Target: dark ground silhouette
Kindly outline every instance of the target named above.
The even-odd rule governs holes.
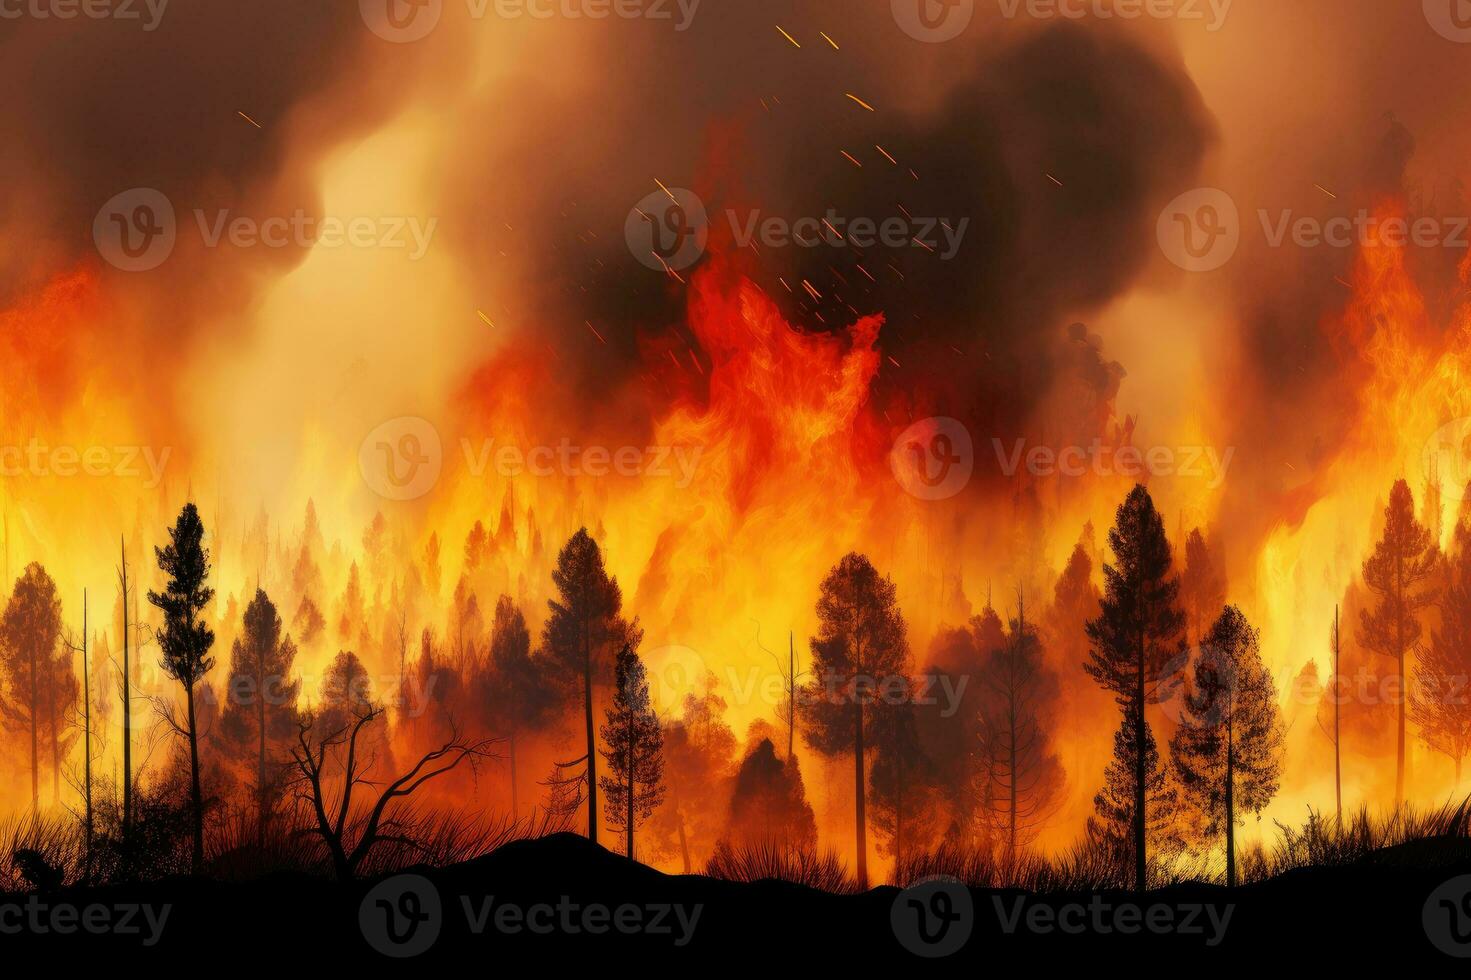
[[[0,945],[10,956],[36,954],[70,965],[79,958],[272,966],[401,964],[410,969],[511,969],[511,965],[592,960],[626,964],[697,963],[758,970],[800,963],[856,963],[870,968],[971,969],[1008,965],[1132,962],[1158,966],[1234,962],[1267,965],[1365,963],[1387,954],[1403,966],[1454,966],[1457,960],[1437,949],[1436,943],[1471,956],[1471,876],[1470,841],[1425,840],[1382,851],[1354,866],[1298,870],[1232,891],[1213,886],[1177,886],[1137,896],[1124,892],[1032,896],[1022,892],[958,889],[954,886],[880,887],[861,895],[833,895],[782,882],[735,883],[698,876],[670,876],[626,860],[571,834],[513,843],[475,861],[344,885],[300,875],[278,875],[243,884],[178,879],[140,885],[61,890],[48,896],[5,895]],[[135,932],[93,934],[80,927],[87,915],[98,921],[106,914]],[[153,917],[136,912],[123,921],[120,905],[152,904]],[[73,932],[37,931],[29,921],[37,914],[50,927],[71,925]],[[32,909],[80,909],[70,920]],[[953,955],[927,959],[917,954],[955,946]]]

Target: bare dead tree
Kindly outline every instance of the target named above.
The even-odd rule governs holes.
[[[385,715],[385,708],[376,704],[357,709],[348,722],[318,737],[312,733],[317,720],[309,713],[298,725],[298,739],[292,750],[296,798],[307,806],[316,825],[310,832],[321,838],[331,855],[334,871],[339,880],[351,880],[376,844],[391,842],[417,848],[420,844],[404,833],[388,812],[391,805],[410,796],[427,783],[467,763],[474,771],[479,761],[499,757],[491,750],[497,739],[467,740],[452,723],[450,740],[422,756],[409,771],[382,786],[369,807],[354,814],[354,794],[358,787],[375,788],[382,785],[371,778],[374,754],[359,744],[363,731]]]
[[[83,681],[83,700],[84,766],[83,779],[86,877],[90,878],[91,872],[94,830],[94,817],[92,787],[92,754],[93,740],[90,683],[90,667],[87,654],[88,625],[87,618],[87,591],[83,589],[83,618],[80,640],[69,633],[63,641],[67,648],[81,657]]]

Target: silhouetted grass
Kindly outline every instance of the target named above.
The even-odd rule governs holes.
[[[1238,875],[1241,883],[1260,882],[1297,869],[1348,865],[1364,861],[1391,861],[1412,866],[1439,866],[1471,852],[1471,805],[1471,800],[1421,811],[1409,805],[1378,816],[1365,807],[1345,816],[1341,826],[1336,819],[1312,810],[1300,829],[1277,822],[1277,839],[1269,845],[1257,841],[1238,850]],[[975,888],[1017,888],[1041,894],[1133,888],[1132,855],[1112,847],[1105,841],[1086,837],[1072,847],[1050,856],[1027,852],[1008,862],[1003,853],[945,843],[933,851],[906,856],[895,868],[894,882],[902,887],[936,875],[951,876]],[[1152,889],[1189,882],[1225,884],[1225,869],[1221,843],[1210,843],[1165,860],[1151,860],[1149,883]]]
[[[858,891],[856,884],[848,875],[845,863],[831,850],[819,852],[815,848],[794,846],[778,841],[762,841],[736,846],[722,839],[717,843],[704,871],[709,877],[738,882],[752,882],[762,880],[778,880],[802,885],[837,894],[852,894]]]

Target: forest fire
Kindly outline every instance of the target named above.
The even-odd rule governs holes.
[[[1363,887],[1360,866],[1418,917],[1410,941],[1459,956],[1471,791],[1471,286],[1456,92],[1424,90],[1405,64],[1454,65],[1455,18],[1342,12],[1332,31],[1386,39],[1359,67],[1318,52],[1323,88],[1303,93],[1331,130],[1264,96],[1239,65],[1261,61],[1259,82],[1286,83],[1320,24],[1306,13],[1222,4],[1205,33],[1181,12],[1115,17],[1109,2],[1064,19],[916,0],[835,13],[820,0],[781,0],[779,12],[680,4],[677,32],[646,3],[596,18],[573,2],[546,14],[385,0],[329,11],[264,0],[240,11],[158,8],[144,37],[32,12],[4,21],[0,47],[39,82],[33,102],[0,110],[22,139],[0,153],[14,196],[0,212],[0,583],[0,933],[37,941],[60,932],[55,911],[103,894],[137,904],[152,946],[186,953],[235,928],[193,907],[321,906],[361,953],[407,956],[512,936],[597,943],[599,917],[632,908],[623,938],[724,951],[751,926],[765,878],[811,887],[770,901],[827,926],[882,932],[884,956],[978,955],[972,931],[1011,953],[1037,947],[1074,913],[1089,944],[1154,908],[1171,943],[1242,950],[1303,904],[1309,933],[1336,922],[1322,896]],[[82,99],[48,49],[79,65],[117,64],[138,100]],[[21,892],[44,904],[13,934],[4,902]],[[209,43],[222,77],[189,68]],[[126,903],[104,907],[112,942]]]

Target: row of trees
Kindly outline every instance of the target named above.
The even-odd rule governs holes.
[[[482,649],[474,591],[456,588],[447,662],[426,628],[415,670],[447,680],[444,705],[474,705],[474,717],[507,751],[512,814],[519,814],[518,749],[576,713],[582,753],[556,766],[546,783],[554,813],[584,812],[590,838],[611,829],[631,856],[637,830],[655,821],[655,848],[675,839],[686,866],[715,839],[757,839],[763,826],[802,846],[816,841],[794,748],[797,735],[821,757],[851,761],[857,876],[866,884],[870,828],[895,857],[942,836],[972,840],[1009,860],[1033,842],[1060,807],[1067,778],[1057,742],[1063,671],[1073,662],[1061,624],[1073,622],[1086,645],[1080,666],[1118,705],[1120,723],[1089,831],[1131,862],[1138,886],[1147,883],[1152,858],[1168,858],[1189,839],[1223,848],[1229,882],[1236,879],[1235,829],[1244,814],[1262,811],[1279,787],[1283,734],[1272,680],[1261,663],[1259,635],[1241,611],[1225,602],[1225,585],[1198,530],[1186,538],[1182,573],[1147,490],[1138,486],[1121,505],[1110,533],[1101,595],[1092,584],[1090,547],[1080,543],[1058,583],[1048,630],[1039,629],[1020,590],[1006,620],[988,606],[963,629],[941,632],[925,669],[915,673],[895,585],[859,553],[844,556],[820,584],[809,662],[801,671],[793,643],[783,670],[787,691],[774,728],[761,723],[728,778],[730,805],[713,821],[699,804],[737,747],[712,689],[687,697],[682,718],[660,719],[652,704],[637,620],[625,618],[621,591],[586,528],[571,537],[550,570],[554,593],[537,645],[515,600],[500,596]],[[247,768],[259,844],[284,802],[306,806],[340,869],[351,873],[373,838],[345,841],[356,783],[369,781],[360,748],[384,713],[355,654],[344,650],[332,663],[315,710],[300,709],[295,646],[269,594],[256,588],[233,642],[218,740]],[[1382,537],[1363,575],[1377,602],[1361,614],[1360,644],[1394,660],[1402,677],[1418,651],[1416,694],[1400,707],[1400,793],[1406,711],[1429,743],[1459,762],[1471,740],[1463,693],[1469,646],[1460,640],[1471,615],[1471,525],[1460,523],[1449,556],[1440,556],[1402,481],[1391,494]],[[166,721],[185,751],[192,862],[202,863],[206,796],[201,775],[199,689],[214,666],[209,555],[198,511],[189,503],[155,555],[166,583],[147,597],[163,618],[155,633],[162,668],[179,686],[179,715],[161,701]],[[32,799],[39,798],[40,759],[49,754],[54,785],[75,737],[78,691],[54,582],[34,564],[20,578],[0,621],[0,660],[11,696],[3,700],[6,722],[30,735]],[[490,754],[488,740],[466,740],[451,723],[451,736],[430,747],[400,791]],[[311,579],[309,567],[302,577],[297,620],[312,632]],[[1165,759],[1149,722],[1160,712],[1173,723]],[[943,681],[965,694],[949,713],[932,697]],[[1439,626],[1422,645],[1422,616],[1439,599]],[[394,745],[379,734],[373,763],[391,768]],[[406,612],[399,622],[400,673],[408,672]],[[369,809],[401,797],[379,793]]]

